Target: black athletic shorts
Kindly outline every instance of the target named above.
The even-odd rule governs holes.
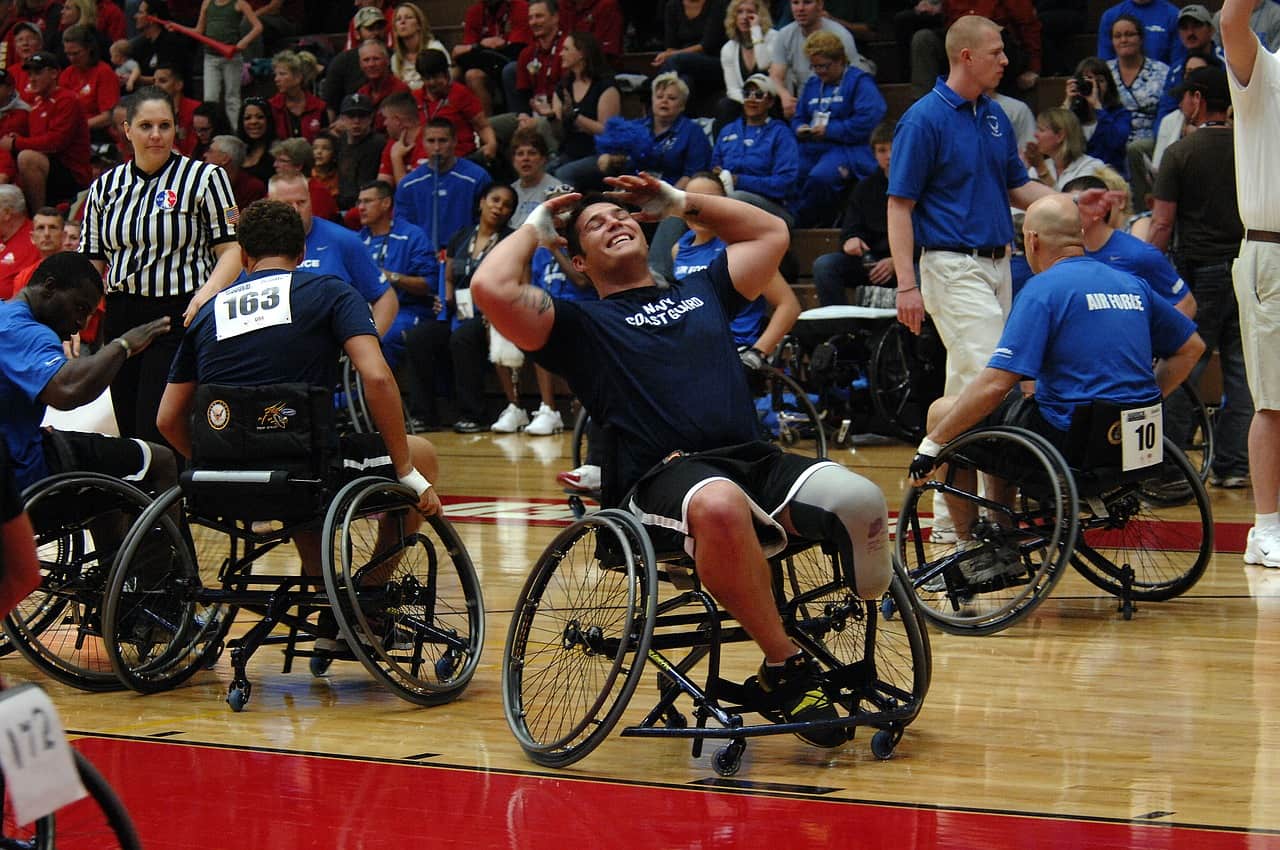
[[[152,460],[151,446],[139,439],[115,437],[98,434],[47,429],[42,432],[43,449],[47,468],[51,474],[76,471],[95,472],[116,477],[131,482],[139,481],[149,473]]]
[[[1012,426],[1026,429],[1043,437],[1061,452],[1065,452],[1067,444],[1067,432],[1057,428],[1045,420],[1039,410],[1035,396],[1024,396],[1019,388],[1015,386],[1005,397],[995,411],[982,422],[982,426]]]
[[[774,517],[791,501],[799,488],[815,470],[833,462],[787,453],[769,443],[753,442],[697,453],[675,453],[643,476],[623,502],[647,527],[656,550],[662,552],[682,550],[692,557],[695,543],[688,535],[687,510],[689,502],[699,489],[712,481],[727,480],[739,486],[750,500],[758,536],[768,556],[786,546],[786,533]]]

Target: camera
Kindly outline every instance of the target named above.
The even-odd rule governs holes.
[[[1087,99],[1093,92],[1093,82],[1082,75],[1077,75],[1072,78],[1075,83],[1077,94],[1071,97],[1069,105],[1070,111],[1076,115],[1082,125],[1091,124],[1095,119],[1092,107]]]
[[[1090,79],[1082,75],[1077,75],[1073,77],[1078,94],[1086,98],[1093,94],[1093,84]]]

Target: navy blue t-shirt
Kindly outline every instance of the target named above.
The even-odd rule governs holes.
[[[202,307],[184,336],[170,370],[169,383],[199,382],[249,386],[298,381],[313,386],[335,387],[339,381],[338,362],[345,341],[360,334],[377,335],[369,307],[357,291],[339,278],[298,271],[291,273],[268,269],[248,276],[247,280],[225,290]],[[248,330],[237,335],[219,338],[218,322],[246,315],[264,315],[269,312],[261,306],[274,298],[283,299],[284,292],[269,293],[272,276],[288,281],[288,321]],[[240,296],[256,284],[254,302],[241,302]],[[250,311],[240,309],[251,306],[256,310]]]
[[[1035,379],[1038,408],[1048,424],[1066,432],[1076,407],[1097,399],[1120,404],[1150,403],[1161,396],[1152,368],[1153,358],[1172,355],[1195,332],[1195,324],[1154,293],[1144,280],[1083,256],[1060,260],[1049,269],[1031,278],[1015,301],[1003,333],[988,366]]]
[[[1127,233],[1116,230],[1097,252],[1086,251],[1086,256],[1119,270],[1128,272],[1144,280],[1154,292],[1172,304],[1176,304],[1186,297],[1189,291],[1187,286],[1166,256],[1152,245]]]
[[[700,451],[752,441],[760,435],[750,392],[729,328],[729,319],[745,305],[729,277],[726,254],[721,254],[705,271],[697,272],[667,288],[648,287],[616,293],[596,302],[555,301],[555,320],[548,342],[531,356],[540,365],[563,376],[594,418],[614,429],[617,436],[620,492],[625,492],[645,472],[675,450]]]

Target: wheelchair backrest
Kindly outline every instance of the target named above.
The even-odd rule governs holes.
[[[1150,477],[1150,470],[1143,468],[1123,471],[1122,429],[1124,425],[1122,420],[1125,409],[1146,406],[1133,404],[1121,405],[1101,400],[1095,400],[1076,409],[1068,432],[1064,449],[1064,456],[1073,471],[1078,484],[1083,490],[1106,489],[1119,483]]]

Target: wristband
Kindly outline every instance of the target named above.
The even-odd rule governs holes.
[[[539,243],[546,246],[553,246],[556,242],[558,236],[552,214],[544,204],[539,204],[529,215],[525,220],[525,224],[533,227],[537,235]]]
[[[132,349],[130,345],[124,337],[118,337],[113,341],[119,344],[126,354],[126,359],[130,358],[132,354]]]
[[[914,285],[906,288],[897,288],[896,291],[898,293],[904,293],[919,289],[918,285]]]
[[[927,436],[921,440],[916,453],[936,458],[942,449],[942,445],[932,440]]]
[[[398,477],[399,483],[413,490],[419,498],[433,485],[416,469],[412,469],[409,473]]]

